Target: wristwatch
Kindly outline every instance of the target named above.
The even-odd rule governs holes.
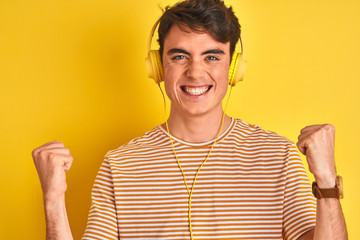
[[[341,175],[336,177],[335,187],[333,188],[319,188],[316,182],[313,182],[312,187],[312,192],[314,196],[318,199],[325,198],[333,198],[342,199],[343,197],[343,183]]]

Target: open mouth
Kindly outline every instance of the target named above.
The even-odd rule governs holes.
[[[198,96],[203,94],[210,90],[212,87],[212,85],[207,85],[203,86],[182,86],[179,88],[183,89],[181,90],[187,94],[194,96]]]

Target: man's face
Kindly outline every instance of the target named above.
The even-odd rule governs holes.
[[[216,41],[210,34],[194,32],[189,28],[184,26],[182,31],[176,23],[171,28],[164,40],[163,63],[165,88],[167,94],[171,101],[171,113],[177,115],[184,116],[198,116],[210,113],[215,113],[222,112],[222,100],[226,94],[228,82],[228,74],[230,62],[229,42],[223,43]]]

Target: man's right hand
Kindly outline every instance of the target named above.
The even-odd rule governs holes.
[[[37,148],[32,151],[32,155],[40,180],[43,192],[44,200],[58,199],[59,197],[63,197],[67,188],[66,179],[66,173],[70,168],[73,162],[73,158],[69,150],[70,149],[65,148],[63,143],[56,141],[52,141],[41,146]]]
[[[45,144],[33,150],[32,153],[33,158],[40,180],[43,192],[46,223],[46,240],[71,240],[73,239],[67,215],[65,204],[65,192],[67,188],[66,179],[66,173],[71,167],[73,160],[72,156],[69,150],[63,146],[65,145],[58,141],[54,141]]]

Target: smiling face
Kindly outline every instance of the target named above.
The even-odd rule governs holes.
[[[230,62],[230,42],[222,43],[217,41],[209,34],[205,32],[201,33],[192,31],[187,26],[182,26],[183,32],[176,23],[171,28],[164,40],[163,63],[165,88],[168,96],[171,101],[171,116],[200,116],[206,114],[222,114],[222,100],[226,94],[228,83],[228,74]]]

